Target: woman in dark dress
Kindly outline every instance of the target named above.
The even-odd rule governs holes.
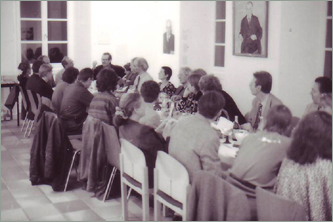
[[[19,84],[22,89],[24,98],[25,98],[27,103],[27,107],[25,107],[23,106],[23,102],[22,100],[21,107],[22,107],[21,112],[21,119],[25,119],[27,110],[29,109],[30,105],[27,92],[25,88],[27,81],[31,73],[31,69],[30,65],[28,61],[23,61],[19,64],[18,69],[22,71],[22,72],[17,78],[19,82]]]

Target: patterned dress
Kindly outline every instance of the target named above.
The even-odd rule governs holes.
[[[175,106],[176,110],[181,112],[184,113],[195,114],[198,110],[198,102],[202,95],[202,93],[200,90],[198,93],[194,94],[195,93],[190,93],[187,98],[182,98],[182,100],[181,100],[175,104]]]
[[[332,221],[332,161],[318,158],[315,163],[302,165],[286,158],[282,163],[275,188],[276,193],[300,204],[303,206],[307,213],[307,219],[313,221]]]
[[[172,94],[173,96],[176,90],[175,86],[169,81],[168,84],[160,91],[166,93],[169,97],[170,98],[171,98]],[[160,81],[159,85],[160,87],[162,83]]]

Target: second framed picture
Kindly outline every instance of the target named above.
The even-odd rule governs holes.
[[[253,2],[239,1],[234,1],[233,4],[233,25],[234,23],[233,32],[233,54],[239,56],[262,57],[267,57],[268,53],[267,51],[268,41],[268,1],[257,1]]]

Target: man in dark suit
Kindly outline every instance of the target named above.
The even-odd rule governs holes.
[[[174,35],[172,33],[172,25],[170,20],[167,20],[166,25],[166,31],[163,36],[163,53],[168,54],[174,54]]]
[[[241,47],[241,53],[260,54],[261,54],[261,46],[262,30],[258,17],[252,14],[253,10],[253,3],[251,2],[246,3],[247,15],[242,19],[241,24],[240,35],[242,36],[243,40]]]
[[[119,77],[120,78],[124,77],[125,75],[125,71],[123,67],[116,65],[111,64],[112,58],[111,54],[109,53],[104,53],[102,56],[102,65],[100,65],[95,68],[97,62],[94,62],[93,65],[93,79],[96,80],[97,74],[104,68],[110,68],[114,70]]]

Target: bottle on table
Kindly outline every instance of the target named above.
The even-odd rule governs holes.
[[[241,129],[240,125],[238,121],[238,116],[235,116],[235,119],[233,123],[233,127],[232,138],[234,141],[237,141],[235,137],[235,131],[239,130],[240,129]]]

